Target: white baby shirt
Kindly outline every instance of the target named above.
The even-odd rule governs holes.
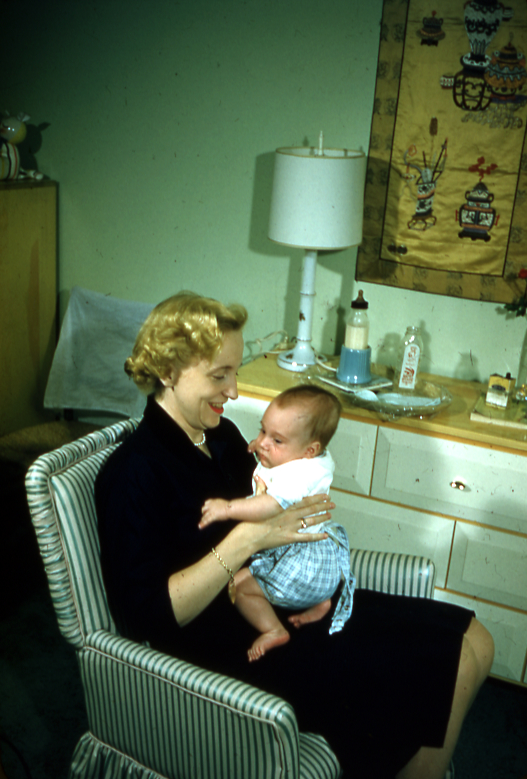
[[[266,468],[258,463],[253,476],[260,476],[267,486],[267,493],[277,500],[283,509],[287,508],[304,497],[321,493],[328,493],[331,485],[335,468],[335,464],[330,452],[326,449],[323,454],[313,458],[303,458],[291,461],[272,468]]]
[[[267,598],[272,604],[290,609],[304,609],[331,598],[342,580],[343,588],[332,619],[330,633],[340,631],[351,614],[356,580],[350,569],[350,552],[346,530],[334,520],[309,527],[298,532],[326,532],[329,537],[318,542],[305,544],[298,543],[263,551],[253,556],[249,568]],[[301,458],[270,469],[258,465],[254,473],[262,478],[268,487],[267,491],[284,509],[306,496],[329,492],[335,467],[333,459],[327,450],[316,458]]]

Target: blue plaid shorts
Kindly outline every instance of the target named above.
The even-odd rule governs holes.
[[[258,553],[251,558],[249,569],[271,604],[290,609],[305,609],[317,604],[333,596],[342,580],[344,585],[331,622],[330,633],[340,631],[351,614],[356,580],[350,569],[350,554],[348,538],[345,529],[336,522],[330,521],[298,531],[314,533],[327,531],[329,538],[317,542],[292,544],[268,550]]]

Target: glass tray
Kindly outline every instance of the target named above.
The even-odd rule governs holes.
[[[422,418],[436,415],[448,407],[452,401],[452,395],[445,387],[422,380],[417,382],[416,387],[413,393],[398,394],[393,388],[381,389],[375,392],[370,389],[362,389],[352,392],[341,390],[345,396],[346,404],[358,406],[375,412],[385,420],[396,419],[402,417],[417,417]],[[324,377],[320,375],[313,375],[309,378],[314,381],[321,381],[326,384],[334,382],[324,382]]]

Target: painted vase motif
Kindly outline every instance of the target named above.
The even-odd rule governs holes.
[[[436,188],[436,183],[432,179],[432,172],[429,168],[422,170],[422,181],[417,187],[417,200],[414,215],[407,224],[409,229],[420,230],[425,230],[436,224],[436,218],[433,214],[433,204]]]
[[[464,19],[466,32],[469,39],[471,52],[463,58],[464,64],[488,64],[490,58],[485,53],[490,43],[495,36],[502,22],[510,20],[513,15],[513,8],[505,6],[497,0],[473,0],[465,5]]]
[[[440,41],[445,38],[445,33],[442,29],[443,19],[437,17],[436,12],[432,10],[432,17],[423,17],[423,26],[418,32],[418,34],[421,39],[421,45],[437,46]]]
[[[493,102],[523,102],[527,100],[526,96],[520,94],[527,80],[526,60],[524,55],[516,50],[511,42],[500,50],[495,51],[485,74],[485,79],[491,90]]]
[[[441,80],[442,89],[452,89],[454,102],[457,107],[469,112],[485,111],[496,98],[496,93],[493,82],[499,83],[498,90],[502,87],[501,82],[508,77],[510,70],[515,76],[522,64],[513,64],[510,69],[509,57],[513,56],[510,51],[494,52],[493,58],[485,52],[503,23],[513,18],[513,9],[496,0],[472,0],[465,4],[464,23],[471,51],[461,57],[462,70],[452,76],[446,73]],[[521,87],[517,83],[516,90]],[[523,55],[516,58],[521,60]]]
[[[461,206],[458,213],[459,223],[462,229],[458,234],[460,238],[469,237],[473,240],[481,239],[487,242],[492,238],[489,234],[496,220],[496,211],[491,205],[494,197],[483,182],[479,182],[473,189],[465,193],[466,203]]]

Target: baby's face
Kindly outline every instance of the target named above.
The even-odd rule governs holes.
[[[293,460],[312,456],[312,444],[307,439],[305,429],[305,419],[301,410],[294,407],[290,407],[286,409],[281,408],[272,402],[265,412],[261,422],[261,429],[257,438],[249,444],[249,451],[255,452],[263,467],[271,468]]]

